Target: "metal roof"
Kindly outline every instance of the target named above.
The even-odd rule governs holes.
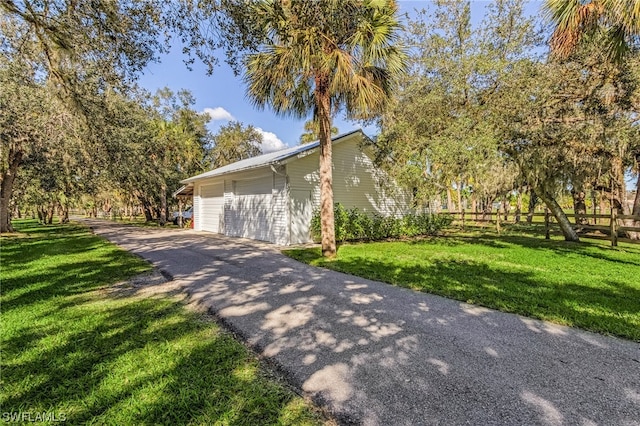
[[[193,183],[188,184],[184,185],[174,192],[172,195],[175,198],[181,197],[185,198],[192,197],[194,188]]]
[[[180,182],[186,184],[202,179],[219,176],[235,172],[242,171],[272,165],[277,165],[291,158],[313,150],[319,146],[319,141],[315,141],[309,143],[262,155],[242,160],[183,180]],[[343,139],[360,132],[365,137],[367,136],[359,129],[335,137],[331,140],[333,145]]]

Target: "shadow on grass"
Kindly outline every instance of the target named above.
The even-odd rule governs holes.
[[[25,239],[3,242],[3,326],[1,330],[3,389],[0,399],[4,412],[55,412],[73,424],[214,424],[309,424],[318,422],[315,414],[282,385],[266,379],[254,357],[215,323],[199,314],[187,311],[179,301],[165,297],[108,297],[100,289],[147,269],[146,263],[94,236],[86,235],[65,236],[42,235],[37,227],[31,227],[43,239]],[[38,247],[37,255],[31,250]]]
[[[6,313],[12,310],[28,306],[39,300],[45,301],[53,297],[64,297],[89,291],[104,287],[106,283],[119,281],[131,276],[147,271],[150,267],[134,258],[137,262],[132,262],[132,255],[119,250],[111,249],[106,253],[101,249],[99,256],[96,260],[65,263],[52,267],[42,269],[37,273],[20,274],[20,276],[3,279],[2,310]],[[7,261],[5,267],[18,267],[23,263]],[[71,249],[65,256],[72,255],[75,250]],[[79,249],[77,253],[85,253],[88,251]]]
[[[398,261],[391,256],[385,258],[351,254],[329,261],[323,259],[319,249],[295,250],[284,251],[287,255],[297,260],[338,271],[438,295],[503,311],[551,321],[640,341],[640,289],[622,281],[610,279],[596,287],[575,282],[548,282],[526,270],[495,268],[487,264],[463,259],[430,259],[419,264]],[[479,244],[485,246],[501,247],[501,241],[491,239],[483,241],[462,239],[447,243],[452,244]],[[411,244],[436,244],[425,240]],[[437,244],[442,247],[442,242],[438,239]],[[562,253],[557,247],[554,251]]]
[[[292,399],[291,395],[260,377],[256,365],[244,348],[210,324],[184,312],[180,303],[155,300],[130,300],[121,306],[107,308],[95,318],[86,320],[87,310],[92,306],[82,304],[57,311],[51,323],[27,328],[5,342],[3,358],[8,364],[4,370],[5,394],[2,403],[3,411],[45,411],[55,407],[73,423],[95,422],[117,424],[180,424],[191,422],[202,424],[220,422],[231,424],[275,424]]]
[[[435,245],[452,247],[462,245],[468,245],[507,249],[515,246],[530,249],[541,250],[564,255],[579,255],[623,264],[640,266],[640,246],[636,247],[612,248],[601,242],[583,241],[577,243],[555,240],[547,240],[539,237],[523,235],[492,235],[487,233],[473,236],[455,235],[451,236],[408,241],[412,245]],[[620,259],[620,251],[638,254],[637,258],[632,258]]]

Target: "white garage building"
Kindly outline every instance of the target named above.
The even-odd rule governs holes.
[[[185,186],[176,194],[193,194],[193,217],[194,229],[272,242],[283,245],[311,242],[310,225],[313,210],[319,206],[319,142],[314,142],[240,161],[184,180]],[[365,212],[387,215],[401,214],[406,208],[405,197],[402,191],[392,185],[381,170],[375,167],[364,143],[367,137],[360,129],[333,139],[333,179],[334,201],[348,208],[356,207]]]

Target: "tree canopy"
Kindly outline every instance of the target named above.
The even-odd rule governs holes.
[[[262,154],[260,147],[263,142],[263,135],[250,125],[246,126],[239,122],[233,121],[221,127],[217,133],[212,138],[214,146],[209,150],[207,161],[212,169],[220,167],[248,158]]]

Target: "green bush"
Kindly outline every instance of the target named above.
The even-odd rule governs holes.
[[[443,215],[423,213],[407,213],[402,219],[389,216],[383,216],[377,213],[370,216],[356,208],[346,209],[339,202],[334,205],[334,213],[336,240],[340,242],[355,240],[368,240],[373,241],[391,238],[412,237],[437,234],[442,229],[451,224],[452,219],[450,215]],[[312,214],[311,229],[312,238],[316,241],[320,241],[321,235],[320,211],[318,209]]]

